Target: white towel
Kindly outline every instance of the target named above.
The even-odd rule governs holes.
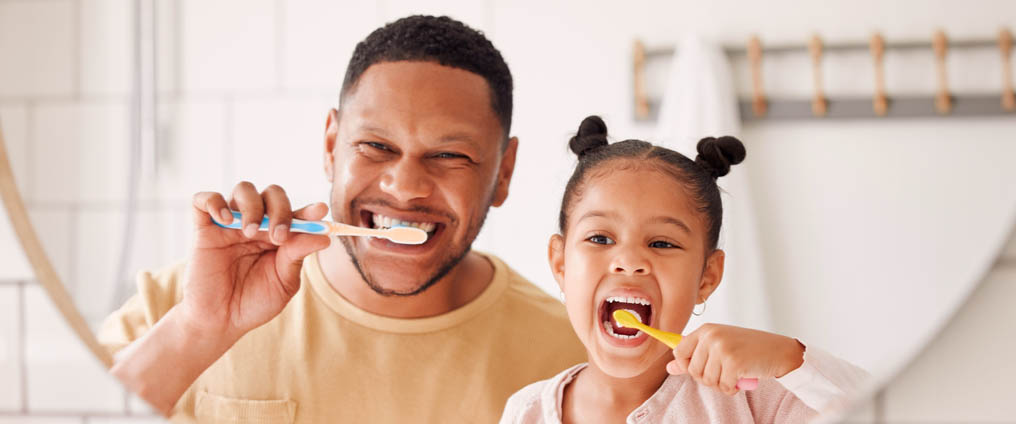
[[[741,129],[737,98],[729,62],[722,48],[693,36],[687,38],[680,43],[673,58],[660,108],[657,130],[657,142],[694,159],[698,140],[706,136],[739,135]],[[689,332],[706,322],[722,323],[766,330],[772,330],[772,320],[760,255],[761,251],[757,235],[757,226],[747,176],[752,155],[751,140],[742,140],[748,149],[746,162],[731,168],[731,173],[719,179],[724,210],[719,245],[726,253],[725,273],[721,285],[708,300],[703,316],[693,316],[685,330]]]

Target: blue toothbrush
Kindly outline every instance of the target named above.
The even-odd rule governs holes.
[[[386,229],[375,229],[359,227],[341,223],[326,221],[309,221],[297,219],[292,219],[290,227],[291,232],[339,236],[368,236],[384,238],[396,243],[417,245],[425,243],[429,235],[419,228],[404,226],[399,226]],[[224,228],[237,229],[242,229],[241,213],[237,211],[231,211],[234,218],[231,224],[225,225],[212,221],[217,225]],[[264,216],[257,230],[266,232],[269,228],[269,218]]]

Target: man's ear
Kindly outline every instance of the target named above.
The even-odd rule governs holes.
[[[339,123],[339,115],[337,109],[333,108],[329,110],[329,112],[326,123],[324,154],[324,170],[329,182],[332,182],[334,177],[334,152],[337,140],[338,127]]]
[[[509,192],[509,188],[514,169],[518,144],[518,137],[511,137],[508,141],[503,153],[498,173],[492,206],[497,207],[501,206],[507,198]]]
[[[724,270],[725,254],[724,250],[716,249],[707,257],[705,268],[699,285],[698,300],[705,301],[716,289],[721,282]]]
[[[548,260],[554,277],[563,293],[564,263],[564,239],[562,235],[558,234],[551,235],[548,245]]]

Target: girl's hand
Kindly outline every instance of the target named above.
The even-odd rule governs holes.
[[[740,327],[716,324],[705,324],[684,338],[673,351],[675,359],[667,365],[668,372],[677,375],[686,373],[700,384],[717,388],[726,394],[731,395],[738,393],[736,386],[739,378],[762,378],[781,377],[801,366],[803,362],[804,346],[795,339],[772,333]]]

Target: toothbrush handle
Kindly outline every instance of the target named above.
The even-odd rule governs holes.
[[[292,219],[290,226],[290,231],[293,232],[328,235],[330,230],[329,223],[324,221],[309,221],[297,219]],[[240,212],[236,211],[231,211],[234,219],[230,224],[226,225],[221,224],[213,220],[213,223],[223,228],[238,229],[242,229],[242,216]],[[269,218],[264,216],[258,229],[260,231],[269,231]]]

